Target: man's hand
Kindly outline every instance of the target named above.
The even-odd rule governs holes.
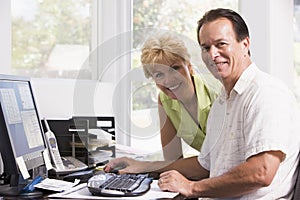
[[[162,173],[160,176],[160,178],[158,182],[158,186],[159,186],[161,190],[173,192],[177,192],[185,196],[186,197],[192,197],[192,191],[191,186],[193,183],[194,182],[190,181],[187,179],[177,171],[176,170],[173,170]]]

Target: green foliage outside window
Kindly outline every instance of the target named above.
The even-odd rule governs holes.
[[[90,0],[41,0],[27,6],[35,10],[34,11],[32,16],[25,12],[25,11],[18,15],[12,17],[12,68],[16,70],[25,69],[35,69],[42,72],[49,55],[56,44],[77,44],[89,46],[91,34],[91,20],[89,12],[90,8]],[[12,7],[16,4],[21,3],[17,0],[12,0]]]

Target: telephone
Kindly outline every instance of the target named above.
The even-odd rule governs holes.
[[[88,166],[82,162],[75,158],[70,156],[66,157],[61,157],[59,151],[55,135],[54,134],[50,129],[50,128],[46,119],[44,119],[46,130],[45,137],[46,135],[47,145],[50,153],[51,159],[54,165],[54,169],[56,173],[65,173],[78,171],[83,170],[88,168]]]

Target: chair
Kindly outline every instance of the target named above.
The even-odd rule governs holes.
[[[299,161],[298,170],[299,168],[298,172],[295,186],[294,191],[294,193],[293,200],[300,200],[300,163]]]

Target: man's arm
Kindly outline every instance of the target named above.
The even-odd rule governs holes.
[[[204,168],[200,165],[198,161],[197,156],[192,156],[192,157],[181,159],[175,161],[156,171],[154,172],[165,172],[171,170],[175,170],[177,171],[187,178],[193,180],[199,180],[210,177],[209,176],[209,171]]]
[[[217,177],[204,179],[199,181],[192,181],[188,180],[176,171],[172,171],[166,172],[161,174],[161,180],[159,185],[162,190],[166,190],[171,191],[178,192],[188,197],[237,197],[246,194],[263,187],[270,185],[277,171],[281,161],[284,159],[284,154],[280,151],[270,151],[266,152],[263,152],[247,159],[247,161],[239,165],[226,173],[222,175]]]

